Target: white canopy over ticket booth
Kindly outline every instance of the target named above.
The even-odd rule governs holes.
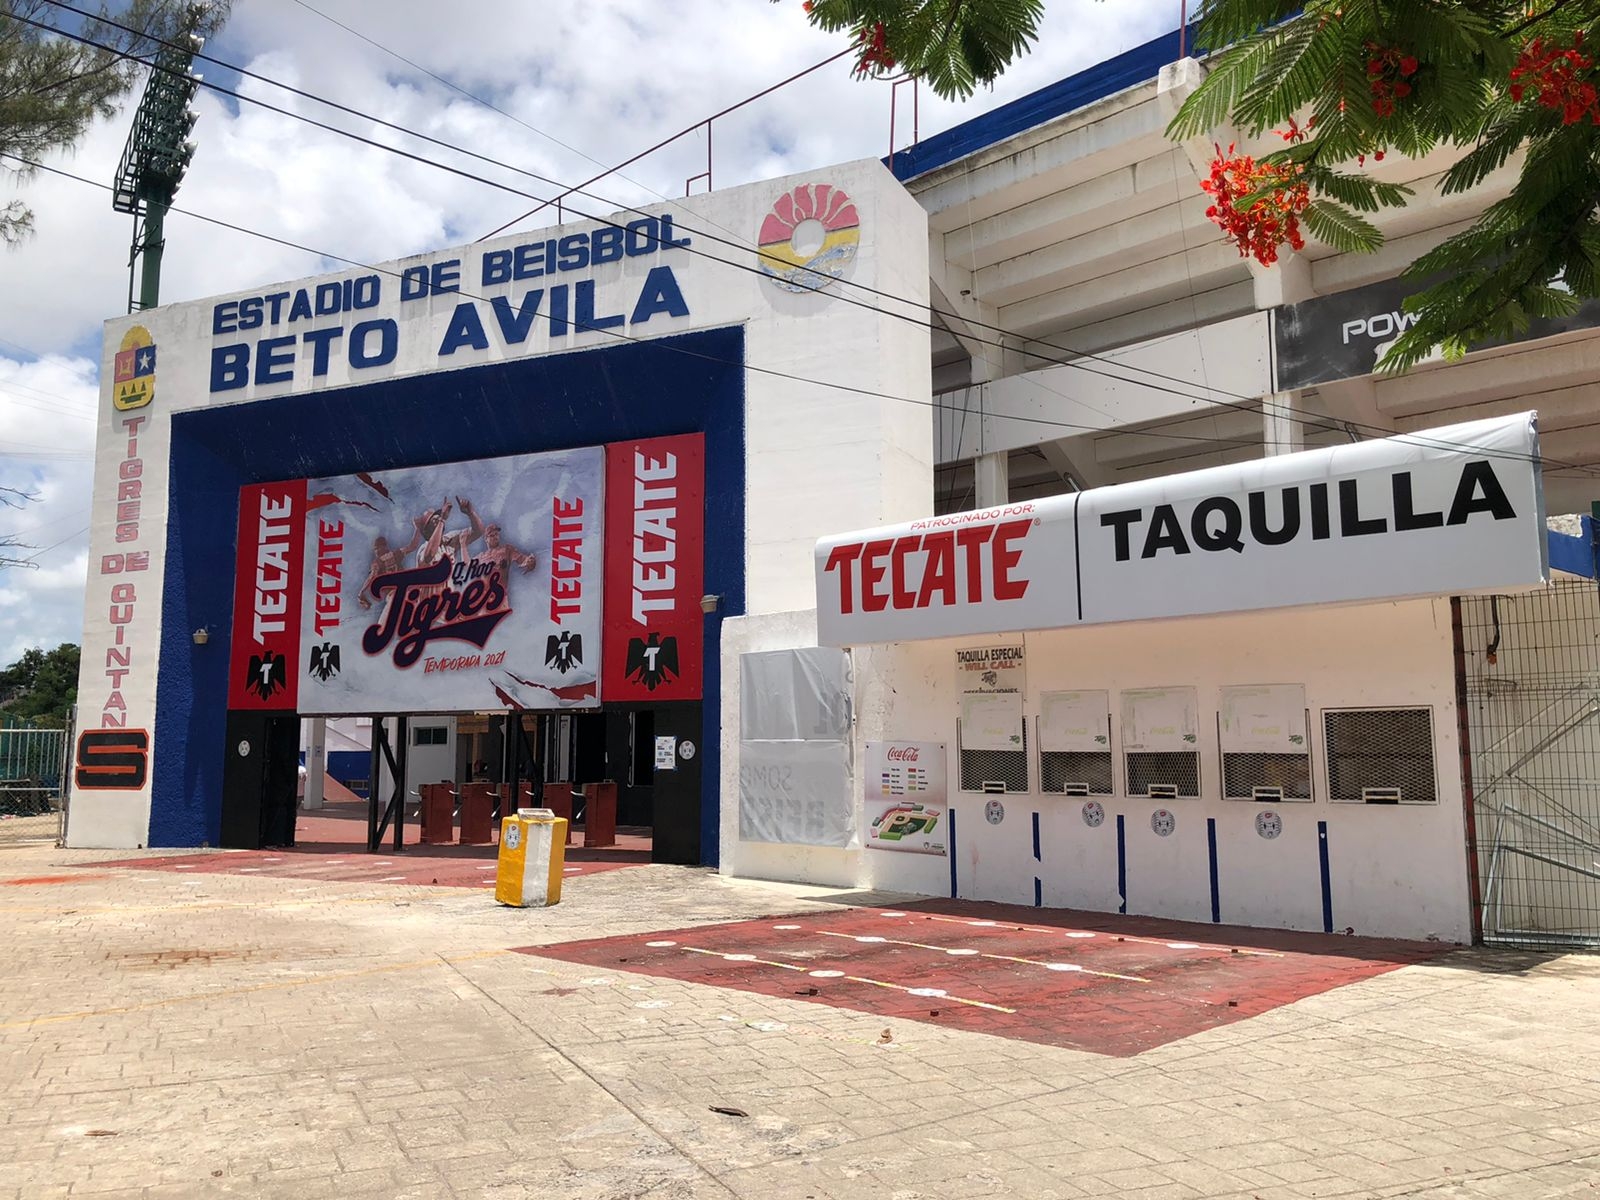
[[[799,722],[788,754],[741,712],[738,692],[724,691],[725,763],[724,872],[840,885],[1228,923],[1468,941],[1473,933],[1457,692],[1455,595],[1542,587],[1550,576],[1535,419],[1524,414],[824,538],[816,546],[817,610],[728,623],[723,668],[729,678],[760,654],[816,643],[845,663],[836,684],[815,675],[793,689],[796,711],[826,711],[829,686],[848,695],[850,765],[848,798],[829,792],[813,746],[828,722]]]

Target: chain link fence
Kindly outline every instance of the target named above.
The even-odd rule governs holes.
[[[70,730],[65,728],[37,728],[0,713],[0,846],[28,842],[58,842],[63,838],[68,794]]]
[[[1564,581],[1526,595],[1463,598],[1460,602],[1462,690],[1469,748],[1483,937],[1486,941],[1533,947],[1600,947],[1600,598],[1592,581]]]

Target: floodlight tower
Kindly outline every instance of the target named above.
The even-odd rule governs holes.
[[[118,167],[113,192],[113,209],[134,216],[134,231],[130,254],[129,312],[150,308],[158,305],[161,263],[164,246],[164,218],[196,149],[189,137],[198,116],[190,107],[200,79],[189,70],[204,40],[193,32],[204,13],[205,5],[194,5],[177,39],[160,47]],[[139,279],[138,296],[135,300],[135,277]]]

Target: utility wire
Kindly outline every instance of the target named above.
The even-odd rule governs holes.
[[[527,213],[524,217],[569,195],[581,194],[624,213],[648,215],[645,211],[581,189],[603,177],[605,173],[579,185],[567,187],[559,181],[464,148],[398,124],[384,120],[348,106],[205,54],[196,52],[195,57],[246,77],[280,88],[293,94],[385,128],[390,129],[540,182],[566,188],[558,197],[547,200],[525,191],[404,150],[325,123],[212,82],[203,80],[196,81],[208,89],[361,143],[372,148],[393,153],[412,161],[437,168],[467,179],[529,199],[540,200],[539,206]],[[1144,382],[1140,379],[1098,370],[1084,365],[1079,359],[1101,362],[1118,369],[1192,388],[1197,386],[1191,381],[1130,364],[1123,363],[1104,355],[1079,350],[1038,339],[1025,338],[1001,327],[969,319],[922,302],[852,281],[839,280],[843,286],[920,309],[925,308],[938,317],[947,319],[945,324],[921,320],[908,314],[888,312],[892,316],[935,331],[948,330],[948,320],[993,332],[1001,338],[1008,337],[1032,346],[1044,346],[1074,357],[1058,359],[1031,351],[1030,357],[1041,359],[1054,365],[1073,368],[1121,382],[1134,383],[1172,394],[1188,400],[1228,405],[1228,401],[1217,399],[1220,390],[1207,388],[1208,395],[1198,395]],[[174,74],[183,74],[174,69],[51,25],[19,16],[15,18],[25,23],[96,48],[106,50],[156,70],[164,70]],[[1257,412],[1262,407],[1281,407],[1291,419],[1323,433],[1337,428],[1297,413],[1286,407],[1273,405],[1260,398],[1239,393],[1220,392],[1243,403],[1244,411]],[[745,252],[750,251],[760,254],[759,246],[741,240],[720,237],[704,230],[682,225],[684,232]],[[764,274],[759,268],[718,258],[691,247],[688,251],[751,273]],[[574,208],[573,212],[581,218],[613,227],[618,225],[608,217],[587,213]],[[46,0],[54,6],[85,17],[90,15],[63,0]],[[621,164],[626,165],[660,148],[680,135],[660,142]],[[889,311],[845,296],[838,296],[842,301],[881,312]],[[981,344],[1004,350],[1004,341],[979,338],[972,338]],[[769,88],[758,96],[767,94],[808,72],[804,71]],[[825,286],[832,278],[812,270],[820,286]],[[808,70],[813,70],[849,53],[848,49]],[[1369,429],[1381,436],[1389,436],[1393,431],[1374,426]],[[1109,417],[1106,413],[1072,397],[1064,397]],[[109,19],[106,23],[130,33],[136,32]],[[162,45],[173,46],[178,44],[156,40]],[[736,105],[722,112],[731,112]]]
[[[617,341],[635,344],[653,344],[677,354],[705,362],[821,388],[933,409],[940,407],[938,399],[921,400],[842,383],[809,377],[728,359],[650,338],[625,334],[611,328],[598,328],[575,321],[568,321],[581,332],[599,332]],[[191,217],[214,225],[317,256],[400,280],[400,271],[321,250],[174,205],[168,212]],[[1257,445],[1284,445],[1277,442],[1159,432],[1155,428],[1130,430],[1134,434],[1174,441],[1220,445],[1232,448]],[[107,192],[114,189],[109,185],[5,151],[0,156]],[[1442,443],[1446,448],[1468,451],[1483,457],[1521,462],[1550,462],[1531,455],[1489,450],[1464,444]],[[1082,432],[1106,432],[1106,428],[1031,416],[1018,416],[1006,418],[1022,423]],[[1389,436],[1416,445],[1425,445],[1419,435],[1402,434]],[[1588,474],[1600,474],[1586,465],[1562,463],[1563,467]],[[464,291],[459,294],[470,300],[489,303],[490,298]]]
[[[940,406],[939,402],[891,394],[843,383],[809,377],[719,357],[646,337],[621,333],[614,329],[593,327],[569,318],[568,322],[581,332],[597,332],[619,341],[638,344],[657,344],[663,349],[715,365],[734,368],[812,386],[932,409]],[[329,261],[337,262],[399,280],[402,274],[393,269],[299,243],[176,205],[169,207],[168,213],[186,216],[231,231],[258,238]],[[0,157],[107,192],[114,190],[110,185],[3,150]],[[1142,435],[1176,441],[1218,444],[1234,447],[1259,444],[1254,439],[1244,440],[1140,430],[1131,431]],[[1038,416],[1018,416],[1006,418],[1022,423],[1082,432],[1107,433],[1103,426],[1066,422]],[[489,304],[491,298],[464,291],[457,293],[464,298]],[[1498,453],[1475,447],[1460,447],[1492,457]],[[1499,456],[1528,462],[1529,456],[1499,453]]]
[[[1087,358],[1093,361],[1105,362],[1120,369],[1169,381],[1188,387],[1200,386],[1189,381],[1109,359],[1102,355],[1079,351],[1040,340],[1024,338],[998,327],[968,320],[955,313],[948,313],[917,301],[859,284],[849,284],[859,290],[915,308],[926,308],[938,316],[947,317],[967,325],[974,325],[1034,345],[1046,345],[1052,348],[1076,356],[1072,359],[1052,359],[1047,355],[1032,353],[1031,357],[1042,359],[1055,365],[1073,368],[1120,382],[1133,384],[1195,402],[1211,403],[1255,415],[1271,410],[1279,412],[1292,422],[1316,432],[1340,432],[1345,425],[1361,428],[1377,436],[1384,437],[1396,436],[1395,431],[1376,426],[1347,422],[1342,425],[1329,419],[1322,419],[1295,412],[1293,407],[1275,404],[1262,397],[1245,396],[1239,393],[1225,392],[1221,394],[1236,397],[1235,402],[1218,398],[1219,389],[1205,388],[1209,395],[1198,395],[1134,378],[1084,366],[1078,359]],[[511,186],[472,173],[357,134],[271,104],[204,80],[196,80],[200,85],[243,101],[251,103],[335,134],[349,138],[374,148],[387,151],[424,165],[429,165],[470,180],[531,199],[540,200],[540,197]],[[558,187],[563,186],[560,182],[513,166],[396,124],[371,116],[360,111],[236,66],[213,57],[196,53],[196,57],[234,71],[240,74],[283,89],[295,94],[373,123],[468,156]],[[154,70],[165,70],[177,74],[184,74],[113,47],[29,18],[18,16],[15,19],[43,30],[101,49],[109,51],[147,66]],[[836,299],[933,330],[943,328],[931,321],[924,321],[908,314],[900,313],[842,295],[836,295]],[[744,242],[730,240],[682,225],[683,231],[741,250],[760,250]],[[686,248],[689,253],[697,254],[728,266],[754,274],[766,274],[760,268],[723,259],[692,247]],[[1400,435],[1412,439],[1414,444],[1441,449],[1478,449],[1439,440],[1429,440],[1423,435],[1406,434]],[[1154,434],[1154,430],[1173,423],[1173,417],[1146,428],[1124,430],[1133,433],[1145,433],[1151,436],[1179,436]],[[580,217],[615,228],[619,224],[606,217],[587,214],[574,210]],[[61,0],[47,0],[52,6],[84,16],[93,16]],[[1102,433],[1120,432],[1099,426],[1075,426],[1070,423],[1056,422],[1060,427],[1073,428]],[[615,203],[592,193],[578,191],[584,184],[568,189],[563,195],[578,193],[607,204]],[[1066,396],[1052,388],[1045,387],[1047,391],[1094,411],[1101,411],[1074,397]],[[1547,459],[1542,461],[1567,469],[1582,470],[1586,468],[1576,465]],[[1042,419],[1007,415],[999,419],[1037,423]],[[974,338],[981,343],[1004,349],[1003,342]],[[623,212],[644,213],[640,209],[623,205],[614,205]],[[1239,439],[1211,439],[1231,445],[1240,445]],[[132,32],[127,27],[108,21],[110,25]],[[541,201],[542,207],[554,201]],[[1175,420],[1187,420],[1193,417],[1180,417]],[[335,256],[340,261],[352,261]],[[167,46],[175,43],[159,43]],[[1101,415],[1110,416],[1102,411]],[[1529,456],[1515,456],[1525,458]]]

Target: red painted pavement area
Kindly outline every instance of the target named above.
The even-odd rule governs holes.
[[[213,851],[191,855],[128,860],[90,865],[191,873],[249,874],[355,883],[383,883],[493,888],[497,850],[495,845],[420,845],[415,820],[407,821],[404,850],[396,854],[392,848],[392,830],[378,854],[366,851],[367,808],[364,802],[331,804],[322,809],[296,814],[296,847],[250,851]],[[569,845],[564,872],[567,879],[650,862],[650,837],[618,831],[617,847],[591,849]]]
[[[923,1022],[1055,1046],[1125,1057],[1444,953],[1444,945],[1268,931],[991,904],[933,901],[892,910],[870,908],[700,927],[523,949],[530,955],[831,1005],[894,1020]]]
[[[92,864],[103,870],[106,866],[197,874],[257,874],[272,877],[310,879],[350,883],[386,883],[456,887],[494,887],[495,847],[470,847],[472,854],[450,854],[448,847],[408,847],[398,855],[388,849],[375,855],[347,844],[310,844],[292,848],[252,851],[215,851],[182,856],[159,857]],[[613,858],[599,861],[567,861],[564,870],[567,879],[638,865]]]

